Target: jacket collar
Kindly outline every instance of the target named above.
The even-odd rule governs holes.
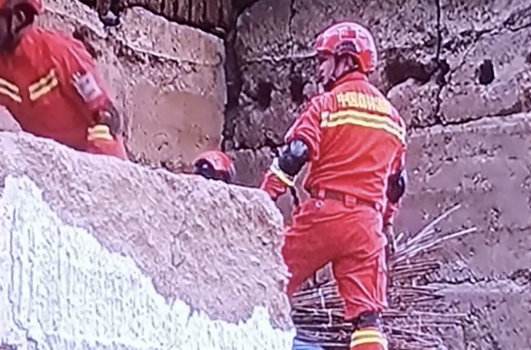
[[[334,89],[348,81],[354,81],[359,80],[364,81],[368,81],[368,79],[367,75],[360,72],[354,71],[356,72],[350,72],[343,76],[334,83],[332,89]]]

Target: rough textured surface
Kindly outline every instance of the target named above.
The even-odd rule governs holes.
[[[88,240],[91,249],[109,251],[115,256],[121,255],[134,262],[153,285],[160,302],[180,300],[209,318],[233,323],[248,319],[256,306],[264,306],[271,316],[271,324],[280,329],[289,329],[290,323],[287,311],[287,299],[283,293],[287,272],[280,255],[280,233],[282,218],[272,202],[260,191],[233,186],[188,175],[174,175],[164,170],[155,171],[105,156],[93,156],[73,151],[52,141],[38,139],[23,133],[16,134],[1,132],[0,137],[0,182],[7,186],[8,178],[16,179],[22,176],[36,185],[50,209],[36,207],[21,208],[24,197],[14,202],[15,194],[4,198],[2,222],[20,243],[11,243],[12,254],[35,254],[35,258],[47,260],[49,252],[32,250],[28,237],[33,240],[47,228],[49,216],[30,218],[26,217],[34,208],[37,216],[42,211],[53,211],[64,224],[64,230],[57,228],[46,234],[57,244],[58,239],[72,239],[72,244],[81,239]],[[48,283],[38,282],[42,302],[48,297],[58,297],[57,291],[44,288]],[[34,266],[22,266],[24,273],[46,274],[34,259]],[[102,279],[94,281],[95,288],[105,282],[109,288],[119,288],[119,282]],[[87,238],[73,238],[85,235],[87,230],[103,248],[99,248]],[[15,204],[23,217],[10,219]],[[77,251],[79,255],[87,255],[84,259],[96,259],[87,252]],[[107,257],[94,263],[94,268],[111,258]],[[13,301],[16,308],[25,308],[25,304]],[[131,308],[141,308],[141,298]],[[71,284],[74,274],[64,280]],[[56,318],[63,312],[54,308]],[[75,267],[78,261],[64,262]],[[83,312],[83,308],[77,304],[77,312]],[[67,254],[69,250],[58,250],[62,254]],[[67,238],[68,232],[72,232],[73,237]],[[30,244],[28,248],[18,245]],[[31,202],[31,191],[27,200]],[[61,287],[53,284],[50,288]]]
[[[200,309],[193,308],[178,298],[168,301],[154,289],[152,280],[137,267],[133,258],[111,252],[83,228],[65,223],[43,199],[42,192],[29,178],[8,176],[4,180],[0,201],[0,282],[0,325],[0,348],[5,349],[167,349],[290,349],[292,334],[272,327],[267,309],[256,305],[251,316],[241,319],[238,324],[214,319]]]
[[[468,313],[468,317],[461,331],[454,337],[446,337],[451,349],[531,349],[531,330],[529,326],[529,310],[523,311],[523,305],[528,305],[531,301],[529,283],[529,273],[526,278],[514,280],[467,282],[456,285],[448,285],[442,293],[445,298],[444,305],[439,305],[443,309],[457,310]]]
[[[531,117],[528,113],[503,117],[484,118],[467,124],[443,127],[437,126],[416,132],[411,136],[409,171],[413,179],[397,225],[410,231],[415,231],[441,211],[456,203],[462,203],[463,207],[444,224],[454,227],[465,226],[478,226],[479,232],[447,244],[439,258],[448,263],[444,268],[429,279],[434,283],[446,284],[451,290],[444,308],[467,313],[468,317],[459,338],[447,337],[452,349],[520,349],[529,347],[529,323],[531,319],[531,310],[521,305],[528,305],[531,286],[530,270],[531,262],[531,203],[529,197],[531,166],[528,155],[531,149],[529,134],[531,130]]]
[[[224,34],[231,24],[233,17],[233,9],[237,8],[250,0],[237,1],[231,0],[200,0],[196,1],[180,0],[162,0],[158,1],[148,0],[80,0],[84,3],[96,9],[100,14],[104,15],[110,10],[120,14],[124,9],[136,6],[144,7],[152,12],[174,21],[220,34]]]
[[[20,125],[14,120],[9,112],[5,107],[1,106],[0,107],[0,131],[20,131]]]
[[[83,40],[96,58],[98,65],[106,79],[118,106],[128,120],[128,135],[127,146],[133,160],[145,164],[160,166],[176,171],[186,170],[200,151],[219,147],[224,120],[223,114],[226,97],[224,66],[225,54],[222,40],[215,36],[190,27],[172,23],[141,8],[136,7],[124,10],[120,27],[105,30],[95,12],[79,2],[67,0],[46,1],[46,11],[38,22],[45,27],[64,30]]]

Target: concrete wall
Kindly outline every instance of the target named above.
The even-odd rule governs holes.
[[[281,217],[271,201],[262,193],[189,176],[173,175],[165,171],[155,171],[107,157],[82,154],[50,141],[5,132],[0,134],[0,230],[0,343],[25,349],[290,349],[292,336],[287,299],[283,292],[287,274],[279,253]]]

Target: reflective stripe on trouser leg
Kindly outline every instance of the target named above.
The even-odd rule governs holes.
[[[368,327],[366,328],[361,328],[355,331],[352,335],[350,347],[351,350],[387,350],[387,341],[383,333],[376,328],[372,327]]]

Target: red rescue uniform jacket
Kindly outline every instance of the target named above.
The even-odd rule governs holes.
[[[23,130],[40,137],[49,138],[77,150],[114,155],[122,158],[126,158],[122,140],[110,141],[99,145],[87,140],[89,128],[96,125],[95,116],[97,111],[110,101],[105,85],[96,70],[93,60],[81,42],[63,33],[33,27],[29,27],[23,32],[19,44],[13,53],[0,55],[0,104],[4,105],[18,122]]]
[[[332,90],[313,98],[304,112],[300,115],[285,136],[286,144],[295,139],[303,140],[308,146],[310,158],[308,171],[304,186],[308,191],[319,189],[336,191],[377,204],[384,209],[384,223],[392,222],[398,207],[387,203],[386,196],[387,180],[389,175],[397,171],[404,164],[406,145],[406,130],[405,123],[397,111],[379,90],[369,83],[365,75],[355,72],[347,75],[338,81]]]

